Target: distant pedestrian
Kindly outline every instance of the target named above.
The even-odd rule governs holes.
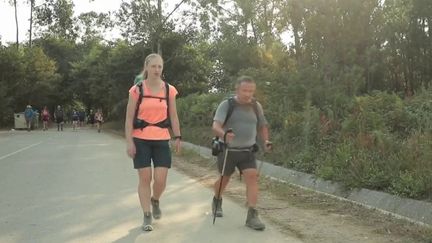
[[[31,106],[32,105],[27,105],[25,111],[24,110],[24,115],[26,123],[27,131],[30,131],[31,129],[32,122],[34,115],[35,115],[33,110]]]
[[[79,127],[83,127],[84,126],[85,116],[85,112],[84,110],[80,110],[78,113],[79,117]]]
[[[91,124],[91,127],[95,126],[94,125],[94,115],[95,115],[93,110],[91,108],[89,114],[87,118],[87,123]]]
[[[72,112],[72,120],[73,130],[75,131],[77,128],[79,120],[79,116],[78,112],[74,109]]]
[[[58,105],[57,108],[54,113],[54,117],[57,124],[57,127],[58,131],[63,131],[64,117],[64,112],[60,105]]]
[[[98,132],[100,133],[102,124],[104,121],[103,114],[101,109],[98,109],[94,116],[94,117],[97,127]]]
[[[45,105],[41,113],[41,117],[43,122],[43,131],[48,130],[48,123],[50,119],[50,114],[48,109]]]

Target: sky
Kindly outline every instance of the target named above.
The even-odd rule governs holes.
[[[14,12],[14,7],[9,4],[7,0],[0,0],[0,34],[1,40],[3,44],[7,42],[15,42],[16,38],[16,30]],[[74,11],[75,17],[82,13],[87,12],[93,11],[98,12],[105,12],[119,10],[122,0],[96,0],[92,2],[88,0],[73,0],[74,4]],[[18,0],[18,11],[19,33],[19,38],[20,42],[28,38],[29,20],[30,9],[29,4],[26,4],[24,0]],[[164,11],[170,11],[174,8],[174,4],[179,3],[181,0],[167,0],[169,1],[164,1],[165,5]],[[42,0],[36,0],[36,6],[44,1]]]

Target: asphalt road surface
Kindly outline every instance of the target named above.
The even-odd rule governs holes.
[[[125,242],[189,242],[193,243],[220,242],[228,243],[233,242],[262,243],[301,242],[301,240],[284,235],[268,222],[266,230],[261,232],[252,230],[244,226],[247,209],[227,199],[224,200],[224,217],[216,219],[216,225],[212,224],[211,205],[212,192],[194,180],[171,169],[168,176],[168,184],[165,192],[160,201],[163,217],[154,223],[154,232],[143,232],[140,227],[142,223],[142,213],[136,192],[137,176],[130,159],[126,156],[124,139],[107,133],[97,133],[95,129],[82,129],[75,131],[67,127],[62,133],[53,129],[46,131],[8,131],[0,132],[0,242],[5,243],[30,242]]]

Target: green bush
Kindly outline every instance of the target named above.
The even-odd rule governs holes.
[[[344,120],[342,132],[352,134],[367,133],[375,130],[386,131],[397,131],[400,126],[400,122],[404,120],[405,116],[403,111],[404,105],[402,100],[396,94],[388,94],[384,92],[375,92],[370,95],[355,98],[355,102],[353,105],[351,114]]]
[[[287,167],[300,171],[308,173],[314,173],[316,169],[318,161],[319,161],[319,156],[317,156],[319,152],[315,149],[311,147],[308,148],[310,149],[304,149],[301,151],[295,154],[293,158],[288,160],[284,163],[284,166]]]
[[[431,196],[432,190],[432,178],[430,174],[427,175],[423,173],[419,174],[415,172],[403,171],[397,177],[393,178],[391,185],[391,192],[398,195],[413,198],[422,199],[428,197],[426,196]]]
[[[206,147],[210,148],[211,146],[211,140],[213,136],[213,133],[210,126],[202,127],[197,127],[195,126],[191,127],[187,127],[187,126],[181,128],[182,132],[182,136],[184,140],[189,141],[195,144]]]
[[[124,122],[126,115],[126,111],[128,100],[129,99],[123,99],[112,107],[110,111],[108,112],[109,116],[108,119],[112,120],[116,120]]]
[[[400,172],[404,172],[393,179],[392,191],[393,192],[401,195],[418,198],[423,198],[431,196],[432,190],[432,132],[424,133],[416,132],[409,137],[401,148],[399,155],[400,161]],[[410,180],[410,175],[418,183],[417,187],[411,194],[406,191],[409,187],[414,185]]]
[[[177,107],[178,113],[180,121],[182,126],[191,127],[195,126],[200,127],[211,126],[213,120],[214,112],[219,104],[223,99],[230,95],[220,94],[195,94],[179,99],[178,98]]]
[[[431,198],[432,176],[432,94],[431,90],[425,90],[420,94],[408,100],[403,100],[396,95],[383,92],[374,92],[369,95],[354,98],[350,100],[345,95],[334,95],[332,100],[325,98],[328,103],[319,108],[307,92],[294,102],[282,92],[290,89],[280,87],[281,92],[275,90],[273,98],[267,89],[260,95],[271,130],[271,138],[274,143],[273,153],[265,155],[265,160],[278,165],[309,173],[313,173],[319,177],[339,182],[349,188],[366,188],[385,191],[412,198]],[[214,110],[226,94],[206,94],[204,95],[192,95],[179,100],[178,109],[185,139],[194,143],[209,147],[212,135],[211,126]],[[277,76],[263,75],[276,81]],[[301,110],[297,108],[299,100],[302,100]]]
[[[384,190],[389,186],[391,177],[395,170],[397,173],[397,168],[392,167],[392,162],[386,159],[377,151],[366,150],[357,148],[354,142],[348,142],[338,144],[333,151],[327,151],[327,155],[323,163],[316,169],[316,174],[322,178],[341,182],[346,186],[350,188],[355,188],[360,187],[374,189]]]
[[[3,84],[0,81],[0,127],[9,126],[13,126],[14,118],[14,112],[12,104],[12,98],[7,95]]]
[[[432,87],[427,90],[422,90],[419,94],[415,96],[411,99],[406,101],[406,105],[405,110],[409,117],[409,121],[406,125],[406,129],[411,132],[411,131],[430,132],[432,131]]]

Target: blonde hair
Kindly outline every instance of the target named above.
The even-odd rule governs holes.
[[[160,54],[154,53],[152,53],[147,56],[146,57],[144,63],[144,67],[142,73],[144,79],[148,78],[147,77],[147,73],[145,69],[148,65],[152,59],[156,58],[160,58],[162,61],[163,63],[163,59]]]

